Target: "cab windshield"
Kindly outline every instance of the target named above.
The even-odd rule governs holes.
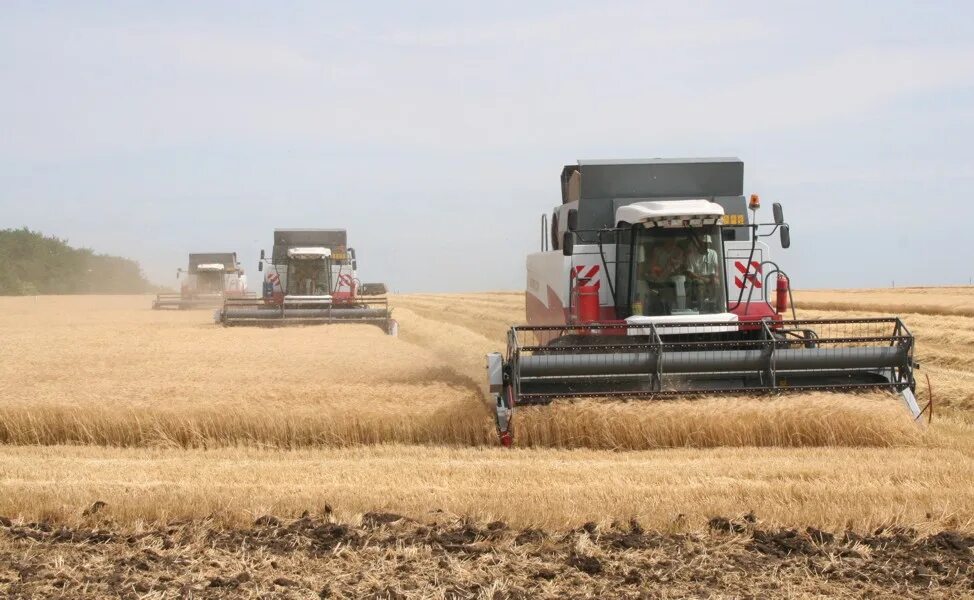
[[[322,259],[291,259],[288,265],[287,287],[286,294],[291,295],[328,295],[331,289],[330,282],[330,264],[328,260]]]
[[[724,265],[720,232],[716,225],[702,227],[678,228],[657,227],[637,229],[634,247],[634,281],[631,314],[645,316],[714,314],[726,312]]]
[[[223,291],[224,273],[221,271],[199,271],[197,274],[197,292],[202,293],[218,293]]]

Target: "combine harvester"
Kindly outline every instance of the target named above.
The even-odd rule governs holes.
[[[267,260],[262,250],[258,269],[265,272],[262,297],[247,299],[227,299],[215,315],[215,320],[224,325],[271,325],[355,323],[376,325],[390,335],[398,335],[398,324],[391,317],[384,284],[361,284],[357,276],[357,262],[354,249],[348,248],[346,231],[341,229],[279,229],[274,231],[274,244],[271,259]]]
[[[678,395],[790,390],[854,390],[877,388],[898,391],[916,419],[921,414],[914,394],[913,357],[914,339],[899,318],[797,320],[785,318],[790,298],[789,279],[770,257],[769,246],[760,239],[778,233],[783,249],[790,246],[790,234],[779,203],[773,204],[773,223],[759,223],[756,219],[761,200],[753,194],[748,201],[743,194],[743,162],[736,158],[585,161],[564,167],[561,178],[562,204],[542,218],[541,251],[527,256],[526,324],[509,330],[507,353],[488,354],[488,376],[501,443],[512,444],[512,420],[515,407],[547,404],[558,398],[657,398]],[[767,293],[773,276],[775,285],[774,306]]]
[[[151,306],[154,310],[167,309],[189,309],[218,307],[228,298],[240,299],[248,297],[255,298],[255,294],[248,294],[243,273],[239,266],[235,253],[190,253],[188,263],[188,269],[177,269],[177,280],[185,274],[179,293],[159,293]]]

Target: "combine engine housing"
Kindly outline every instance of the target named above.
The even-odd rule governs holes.
[[[262,251],[260,268],[264,273],[261,298],[238,300],[228,299],[214,318],[223,325],[261,325],[265,326],[355,323],[376,325],[392,336],[398,333],[398,323],[392,319],[384,284],[363,284],[358,280],[355,250],[347,246],[347,235],[344,229],[279,229],[274,231],[274,245],[270,259],[265,259]]]
[[[542,220],[542,250],[527,256],[526,325],[510,329],[506,354],[488,354],[488,377],[497,411],[498,432],[505,446],[512,441],[511,423],[516,406],[546,404],[558,398],[596,397],[659,398],[678,395],[790,390],[883,388],[899,392],[914,418],[920,414],[914,395],[913,337],[899,318],[814,320],[786,319],[789,279],[771,258],[769,246],[759,239],[761,226],[781,233],[783,248],[790,246],[790,235],[779,204],[774,206],[774,223],[756,222],[760,199],[743,197],[743,163],[735,158],[614,161],[584,161],[564,167],[562,174],[562,204]],[[774,307],[768,291],[775,275]]]
[[[190,309],[219,307],[227,298],[238,299],[256,297],[246,289],[246,284],[235,253],[190,253],[187,270],[177,269],[177,278],[181,281],[180,293],[159,293],[153,303],[152,309]]]

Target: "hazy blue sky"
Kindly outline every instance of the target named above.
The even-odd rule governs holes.
[[[28,226],[96,250],[139,259],[152,280],[170,284],[189,251],[236,250],[254,276],[258,249],[269,246],[273,227],[347,227],[365,280],[385,280],[398,291],[522,289],[525,253],[538,247],[538,216],[559,202],[560,167],[579,158],[737,156],[745,160],[746,190],[783,203],[792,228],[792,249],[776,255],[800,287],[967,283],[974,273],[974,8],[970,3],[731,3],[559,2],[424,2],[383,3],[262,2],[3,2],[0,6],[0,227]]]

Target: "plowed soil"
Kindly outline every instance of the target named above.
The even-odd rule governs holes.
[[[962,598],[974,594],[973,537],[949,531],[924,536],[907,529],[881,529],[864,535],[851,532],[837,535],[814,529],[766,529],[754,514],[737,519],[713,518],[707,531],[689,534],[646,532],[634,521],[602,529],[591,523],[572,531],[551,532],[509,528],[504,522],[474,523],[440,514],[420,523],[391,513],[367,513],[358,524],[337,523],[327,515],[302,517],[286,523],[271,515],[259,517],[251,527],[236,529],[211,528],[207,523],[171,523],[146,529],[117,529],[89,514],[90,523],[74,529],[34,523],[0,525],[0,590],[6,597],[125,598],[511,598],[838,597]]]

